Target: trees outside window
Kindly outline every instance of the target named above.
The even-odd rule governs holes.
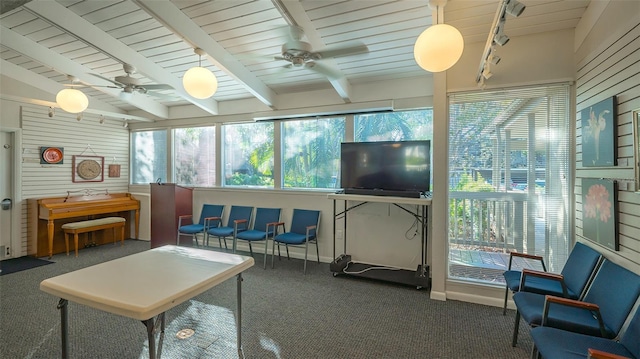
[[[274,122],[261,122],[257,123],[231,124],[224,125],[223,164],[224,185],[234,186],[274,187],[274,177],[273,173],[274,163]]]
[[[147,184],[153,182],[167,182],[167,130],[154,130],[148,131],[132,132],[131,137],[131,184]]]
[[[181,128],[175,129],[173,133],[174,153],[174,174],[175,182],[182,185],[193,186],[210,187],[216,185],[216,174],[215,127],[198,127],[196,128]]]
[[[357,142],[374,141],[396,141],[419,140],[431,140],[433,137],[433,113],[432,109],[423,109],[425,110],[403,111],[368,114],[361,114],[354,116],[355,124],[355,133],[354,140]]]
[[[283,187],[288,188],[337,188],[340,166],[340,145],[344,140],[345,134],[345,117],[339,118],[327,118],[311,120],[288,121],[282,122],[283,154]]]

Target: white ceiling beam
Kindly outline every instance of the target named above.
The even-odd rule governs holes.
[[[286,9],[289,14],[298,25],[304,29],[304,33],[309,43],[315,51],[320,51],[327,46],[317,32],[313,24],[299,1],[279,1],[279,4]],[[338,78],[328,78],[331,84],[340,97],[347,103],[351,103],[351,88],[350,83],[346,80],[345,76],[341,76]],[[337,72],[339,68],[335,60],[331,58],[322,59],[323,64]]]
[[[5,46],[39,63],[60,73],[74,76],[84,83],[89,83],[104,86],[112,86],[112,84],[89,75],[91,69],[75,62],[5,27],[0,26],[0,42]],[[154,116],[165,119],[170,115],[167,107],[145,96],[135,96],[130,99],[125,101]],[[47,79],[46,77],[38,76],[38,82],[30,82],[25,75],[20,79],[8,74],[7,75],[20,81],[42,89],[55,95],[63,86],[58,83]],[[111,96],[119,98],[121,90],[117,89],[102,87],[96,87],[95,89]],[[44,78],[59,86],[55,86],[44,87],[41,83]],[[108,111],[116,112],[115,107],[108,105],[111,107]],[[94,106],[95,99],[90,102],[90,106]]]
[[[191,103],[212,114],[218,114],[217,102],[211,98],[203,100],[195,99],[184,90],[181,80],[173,75],[168,71],[82,18],[55,1],[41,0],[34,0],[23,6],[28,10],[91,46],[121,62],[129,64],[135,67],[147,77],[159,83],[164,83],[172,86],[175,93]]]
[[[237,81],[262,102],[268,106],[273,108],[277,107],[276,102],[276,94],[252,73],[230,53],[199,26],[194,22],[169,0],[133,0],[146,12],[164,25],[178,36],[182,38],[194,48],[199,48],[205,51],[208,60],[221,70]]]
[[[5,60],[0,59],[0,75],[2,75],[20,82],[25,83],[42,91],[50,93],[54,96],[65,87],[57,82],[35,73]],[[152,122],[152,120],[144,117],[130,115],[116,107],[96,99],[88,96],[90,107],[85,110],[84,113],[90,113],[118,119],[147,122]],[[54,101],[52,102],[45,99],[39,99],[33,98],[33,92],[28,90],[20,89],[15,89],[9,93],[2,94],[3,98],[11,100],[39,105],[59,108],[59,105]]]

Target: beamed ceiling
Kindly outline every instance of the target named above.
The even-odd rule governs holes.
[[[278,110],[283,99],[289,95],[325,90],[333,91],[345,103],[351,102],[353,85],[374,85],[388,80],[426,78],[432,76],[416,64],[413,57],[413,45],[418,35],[432,23],[432,13],[427,0],[357,0],[349,1],[327,0],[236,0],[214,1],[190,0],[54,0],[3,1],[0,18],[0,72],[3,77],[29,84],[53,95],[48,100],[70,83],[68,75],[76,77],[91,106],[111,114],[131,114],[155,120],[171,119],[172,107],[192,106],[205,115],[217,115],[222,102],[243,100],[254,101],[267,109]],[[519,0],[528,7],[520,17],[508,19],[506,29],[510,37],[514,37],[576,27],[590,0]],[[445,22],[460,29],[466,43],[485,43],[500,0],[449,0],[444,8]],[[302,40],[310,43],[313,52],[365,46],[369,51],[319,59],[316,68],[287,66],[288,62],[274,57],[281,55],[283,43],[291,40],[291,25],[304,29]],[[188,95],[182,87],[182,75],[199,62],[193,48],[201,48],[206,53],[201,64],[216,74],[219,84],[217,92],[210,99],[198,100]],[[137,71],[131,75],[142,85],[165,84],[172,88],[124,96],[111,80],[125,75],[123,64],[132,65]]]

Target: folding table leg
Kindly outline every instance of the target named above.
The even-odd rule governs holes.
[[[241,341],[242,310],[241,299],[241,284],[243,280],[241,272],[237,276],[237,324],[236,322],[237,328],[237,342],[238,358],[244,358]]]
[[[62,354],[61,358],[64,359],[68,358],[69,347],[68,340],[68,301],[64,299],[60,299],[56,309],[60,309],[61,317],[61,334]]]

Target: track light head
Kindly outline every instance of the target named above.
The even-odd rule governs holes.
[[[488,62],[493,65],[497,65],[500,61],[501,59],[500,57],[496,55],[490,54],[487,59],[487,63]]]
[[[516,17],[520,16],[524,10],[525,10],[526,6],[516,0],[508,0],[506,5],[505,12],[510,15]]]
[[[489,78],[493,76],[493,75],[490,70],[490,66],[486,65],[482,72],[482,76],[483,78],[488,80]]]
[[[125,121],[123,123],[123,128],[127,128],[128,127],[128,123],[129,122]]]
[[[494,36],[493,42],[498,45],[503,46],[509,42],[509,37],[500,32]]]
[[[49,107],[48,113],[48,117],[51,118],[55,115],[55,108],[53,107]]]

